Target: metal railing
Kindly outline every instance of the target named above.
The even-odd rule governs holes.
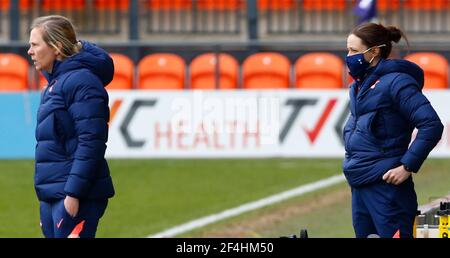
[[[329,6],[324,2],[331,2],[328,0],[317,0],[311,4],[311,1],[307,2],[302,0],[295,0],[290,6],[271,8],[260,11],[260,20],[264,21],[267,34],[290,34],[313,33],[347,33],[355,24],[355,16],[353,13],[354,1],[350,0],[346,1],[342,1],[339,5],[332,4]],[[269,1],[269,7],[278,1]]]
[[[356,25],[356,17],[354,13],[354,9],[356,4],[354,0],[317,0],[313,1],[309,0],[295,0],[289,8],[282,8],[278,6],[277,8],[270,8],[260,13],[260,20],[264,21],[267,34],[291,34],[314,33],[348,33],[352,27]],[[380,23],[397,25],[405,30],[408,34],[412,33],[429,34],[450,33],[450,0],[423,0],[414,2],[406,0],[399,0],[397,1],[388,1],[384,4],[380,3],[377,7],[377,17],[373,20]],[[279,3],[281,1],[269,0],[269,5]]]
[[[17,1],[11,1],[8,19],[4,19],[1,15],[0,19],[6,21],[10,27],[9,31],[21,32],[15,37],[11,36],[10,40],[22,40],[26,38],[26,33],[36,17],[53,14],[57,14],[65,16],[72,20],[76,26],[77,32],[86,35],[118,35],[124,31],[124,25],[129,19],[129,8],[117,8],[121,0],[110,0],[109,5],[100,5],[96,0],[89,0],[73,1],[69,5],[70,1],[64,4],[56,1],[32,0],[27,0]],[[18,20],[13,19],[14,14],[18,16]]]
[[[7,11],[9,10],[5,9],[1,9],[0,12],[0,35],[6,30],[3,27],[5,26],[5,22],[7,15]]]
[[[124,1],[116,0],[108,1],[109,6],[100,6],[97,0],[78,0],[72,2],[81,4],[68,6],[57,5],[58,1],[34,0],[12,1],[8,9],[4,8],[0,11],[0,40],[26,40],[28,29],[33,19],[41,15],[60,14],[71,18],[82,36],[89,36],[102,39],[104,35],[114,39],[146,40],[157,34],[162,37],[176,35],[195,37],[201,35],[211,35],[213,41],[216,35],[229,36],[238,36],[245,39],[252,40],[273,35],[298,36],[315,34],[332,35],[340,35],[348,33],[356,23],[356,17],[353,12],[355,5],[355,0],[291,0],[268,0],[265,7],[258,0],[226,0],[222,1],[180,0],[130,0],[123,6]],[[423,7],[412,5],[411,1],[399,0],[396,5],[391,4],[384,6],[380,5],[377,9],[377,20],[385,24],[394,24],[403,29],[407,34],[434,35],[445,35],[450,33],[450,0],[430,0],[414,1],[414,3],[422,3]],[[292,3],[283,7],[280,3]],[[326,2],[335,4],[326,6]]]
[[[412,5],[405,0],[400,0],[397,8],[387,8],[383,9],[379,8],[378,13],[378,20],[384,24],[396,24],[410,34],[412,33],[421,34],[431,34],[450,33],[450,0],[421,0],[422,8]],[[445,6],[441,6],[437,3],[441,3]]]
[[[140,5],[141,13],[145,22],[145,32],[151,34],[241,34],[241,26],[242,16],[246,9],[246,1],[242,0],[233,0],[222,2],[211,3],[207,5],[197,0],[186,1],[186,4],[182,5],[171,4],[163,5],[156,4],[151,0],[141,0]]]

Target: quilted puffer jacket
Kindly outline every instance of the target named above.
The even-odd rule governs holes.
[[[83,48],[77,54],[62,61],[55,61],[51,75],[43,72],[48,81],[48,86],[43,90],[37,116],[35,163],[35,189],[39,200],[50,201],[63,198],[67,195],[78,198],[95,199],[111,198],[114,194],[114,189],[107,162],[104,157],[108,135],[109,110],[108,105],[108,95],[104,87],[111,82],[114,72],[113,61],[105,51],[91,43],[82,40]]]
[[[403,164],[413,172],[417,172],[428,155],[442,137],[443,126],[437,114],[428,100],[422,93],[424,82],[424,74],[422,69],[414,63],[404,60],[390,60],[382,59],[361,82],[354,82],[350,87],[350,104],[351,114],[344,128],[345,156],[343,163],[343,171],[350,185],[356,187],[381,180],[384,173],[391,169]],[[418,133],[410,145],[413,129],[418,128]]]

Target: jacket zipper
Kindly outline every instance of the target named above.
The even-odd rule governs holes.
[[[350,134],[346,143],[347,146],[346,147],[347,151],[351,154],[352,152],[349,147],[352,136],[356,128],[357,118],[355,118],[354,124],[352,130],[351,128]]]
[[[354,131],[355,131],[358,119],[357,108],[357,104],[358,94],[359,94],[361,89],[360,89],[356,92],[355,93],[355,104],[354,102],[355,110],[355,118],[354,122],[353,127],[351,130],[350,135],[349,135],[346,148],[351,155],[352,152],[349,147],[349,144],[353,135]],[[355,87],[359,87],[357,82],[355,85]],[[362,84],[361,85],[362,87]]]

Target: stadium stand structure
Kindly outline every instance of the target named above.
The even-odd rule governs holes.
[[[42,0],[41,5],[42,9],[45,10],[49,11],[62,10],[81,10],[85,8],[86,6],[86,1],[84,0]]]
[[[295,7],[295,3],[296,4],[294,0],[259,0],[257,5],[259,9],[264,10],[287,10]]]
[[[129,9],[129,4],[130,4],[128,0],[95,0],[94,3],[95,8],[99,9],[100,10],[120,10],[125,11]]]
[[[334,89],[345,87],[352,81],[343,62],[345,55],[345,37],[354,25],[354,18],[351,14],[356,0],[259,0],[255,1],[233,0],[23,0],[16,1],[0,0],[0,52],[17,54],[28,61],[28,75],[21,80],[29,83],[24,89],[42,89],[48,82],[35,71],[26,53],[28,25],[36,16],[56,13],[68,16],[77,26],[79,38],[94,41],[112,53],[116,68],[115,80],[106,89],[252,89],[271,88],[275,89],[294,88],[298,89],[317,88]],[[419,52],[404,57],[419,64],[426,73],[425,89],[447,89],[449,84],[448,70],[450,27],[446,25],[450,16],[450,0],[377,0],[377,7],[380,21],[387,24],[391,21],[403,29],[406,24],[406,33],[410,39],[413,52]],[[400,59],[406,54],[406,47],[401,44],[394,50]],[[3,91],[23,88],[11,84],[1,87]],[[18,38],[12,38],[15,31],[20,33]],[[18,7],[14,16],[13,5]],[[256,8],[254,13],[249,12],[252,7]],[[105,35],[115,40],[106,40]],[[419,42],[414,35],[421,36]]]
[[[170,36],[179,36],[195,38],[202,35],[227,36],[234,35],[236,39],[248,38],[250,31],[248,26],[250,1],[234,0],[136,0],[136,8],[131,3],[135,0],[19,0],[18,5],[20,20],[19,25],[9,21],[9,13],[12,1],[8,0],[0,0],[0,18],[2,25],[0,29],[0,39],[7,37],[4,27],[26,31],[34,18],[40,15],[55,13],[66,15],[78,23],[79,32],[88,37],[105,37],[125,39],[133,33],[137,33],[139,39],[152,40],[157,35],[159,39],[174,39]],[[271,38],[270,35],[288,34],[290,38],[294,37],[301,40],[317,37],[322,34],[329,36],[335,34],[342,35],[346,33],[355,25],[356,19],[351,15],[356,1],[352,0],[256,0],[256,6],[258,13],[258,38]],[[417,34],[444,33],[450,32],[450,26],[447,27],[450,8],[450,0],[377,0],[378,20],[384,23],[394,23],[406,29],[407,33]],[[135,21],[133,29],[129,22],[134,19]],[[19,33],[20,37],[24,39],[23,33]]]

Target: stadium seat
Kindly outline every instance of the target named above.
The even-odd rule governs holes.
[[[0,91],[23,91],[28,90],[29,82],[29,64],[26,59],[19,55],[10,53],[0,53]]]
[[[257,3],[258,9],[265,10],[287,10],[291,9],[295,7],[295,1],[293,0],[256,0],[259,2]]]
[[[150,9],[163,10],[176,10],[191,9],[193,5],[191,0],[150,0],[152,1],[147,1],[147,5]]]
[[[199,9],[214,10],[234,10],[238,9],[243,8],[244,4],[244,0],[198,0],[197,2],[197,6]]]
[[[94,3],[94,5],[96,9],[105,10],[128,10],[129,8],[129,0],[95,0]]]
[[[84,0],[42,0],[42,9],[47,10],[83,10],[86,6],[86,1]]]
[[[445,57],[437,53],[427,52],[418,52],[405,56],[405,59],[415,63],[419,65],[424,71],[425,77],[425,82],[424,89],[444,89],[448,88],[448,72],[449,66],[448,62]]]
[[[31,69],[31,81],[30,88],[33,90],[40,90],[44,89],[47,85],[48,83],[46,79],[42,74],[42,73],[36,70],[34,66],[32,66]]]
[[[127,56],[122,54],[116,53],[111,53],[110,56],[112,57],[114,64],[114,78],[112,82],[105,88],[109,90],[114,89],[132,89],[133,85],[134,65],[131,59]]]
[[[343,75],[344,65],[342,59],[332,53],[316,52],[318,53],[312,53],[306,54],[298,58],[294,66],[295,74],[295,86],[299,88],[330,89],[343,88]]]
[[[151,54],[144,57],[138,64],[138,81],[137,88],[142,89],[184,89],[184,83],[186,66],[183,59],[178,55],[167,53],[158,53],[156,54]]]
[[[36,73],[38,77],[38,89],[41,90],[48,85],[48,83],[47,79],[43,76],[41,72],[37,71],[36,72]]]
[[[303,9],[308,11],[315,10],[325,10],[323,11],[332,10],[344,10],[346,7],[346,0],[304,0],[303,3]]]
[[[381,11],[394,10],[400,9],[399,8],[399,0],[377,0],[376,5],[377,5],[377,9]]]
[[[347,87],[354,82],[354,80],[350,74],[349,75],[349,70],[347,66],[345,66],[344,71],[344,78],[345,84],[344,82],[344,87]]]
[[[238,74],[238,63],[236,59],[232,56],[227,54],[220,54],[219,57],[220,62],[217,66],[217,58],[216,54],[212,53],[207,53],[198,56],[194,58],[190,65],[191,85],[191,89],[216,89],[216,69],[218,69],[219,74],[218,81],[220,89],[233,89],[237,88]]]
[[[250,89],[265,89],[288,88],[290,84],[290,63],[287,57],[286,57],[281,54],[273,52],[263,52],[251,55],[244,60],[243,67],[243,88]]]
[[[449,0],[405,0],[404,2],[404,6],[406,9],[421,10],[427,11],[434,10],[441,10],[449,8],[450,6]]]

